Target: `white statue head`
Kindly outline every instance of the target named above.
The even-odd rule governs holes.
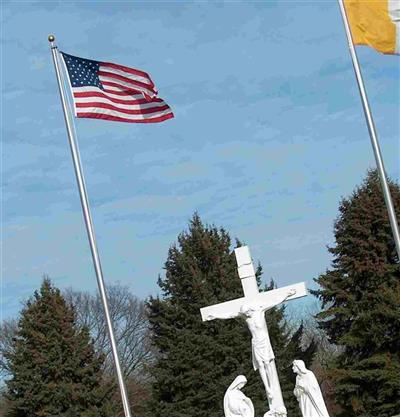
[[[305,365],[304,361],[300,360],[294,360],[293,363],[292,370],[297,374],[305,374],[307,373],[307,369]]]
[[[255,311],[254,307],[250,304],[243,304],[240,309],[240,314],[245,315],[243,316],[250,317],[251,315],[251,313]]]
[[[246,385],[247,381],[246,377],[243,375],[238,375],[240,376],[236,377],[229,387],[229,389],[241,389]]]

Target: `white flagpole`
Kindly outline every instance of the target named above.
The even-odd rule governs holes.
[[[56,38],[52,34],[48,37],[51,47],[52,55],[61,99],[68,136],[76,177],[79,190],[82,209],[87,231],[94,267],[96,274],[98,286],[104,310],[110,342],[116,370],[124,409],[125,417],[132,417],[120,362],[115,338],[109,310],[106,292],[101,265],[97,248],[86,188],[79,155],[78,146],[71,123],[70,112],[68,106],[61,73],[57,47],[54,42]]]
[[[399,261],[400,261],[400,236],[399,229],[393,204],[385,172],[384,165],[376,132],[373,119],[370,108],[357,56],[354,45],[350,27],[344,5],[343,0],[338,0],[345,28],[354,69],[358,85],[362,102],[367,124],[373,149],[379,174],[382,188],[392,230],[392,232],[396,247]]]

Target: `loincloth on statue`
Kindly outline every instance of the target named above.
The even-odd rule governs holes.
[[[255,341],[252,338],[252,357],[254,370],[258,370],[261,363],[267,363],[275,358],[269,339],[266,337],[261,340]]]

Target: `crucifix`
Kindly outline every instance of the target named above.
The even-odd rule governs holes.
[[[263,292],[259,292],[254,268],[248,246],[235,249],[239,277],[241,281],[245,297],[202,308],[201,313],[203,321],[218,319],[228,319],[238,317],[244,317],[252,337],[252,356],[254,369],[259,371],[266,391],[269,406],[269,410],[263,417],[286,417],[287,413],[284,404],[275,363],[275,356],[271,345],[265,318],[265,312],[283,302],[306,296],[307,292],[305,282]]]

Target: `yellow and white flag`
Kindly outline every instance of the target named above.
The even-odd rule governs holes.
[[[354,45],[367,45],[385,54],[400,54],[400,0],[344,0],[344,2],[352,34]]]

